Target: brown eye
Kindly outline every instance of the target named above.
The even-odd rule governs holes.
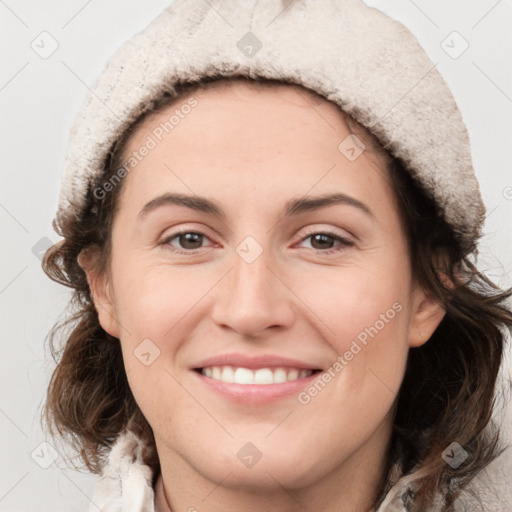
[[[178,239],[183,248],[190,249],[194,249],[198,248],[202,246],[202,235],[198,233],[187,233],[178,235]],[[199,246],[198,244],[199,241]]]
[[[171,250],[174,250],[178,252],[184,252],[192,251],[203,247],[202,242],[206,235],[199,232],[184,231],[172,235],[163,240],[162,244],[171,246]],[[178,246],[172,243],[173,240],[177,240]],[[183,249],[182,251],[179,249]]]
[[[323,249],[331,249],[334,243],[334,238],[328,235],[322,234],[311,235],[311,244],[313,248],[322,250]]]
[[[322,254],[329,254],[335,252],[341,251],[355,244],[351,241],[334,233],[328,232],[315,232],[309,234],[300,241],[303,242],[309,239],[311,240],[310,244],[312,249]]]

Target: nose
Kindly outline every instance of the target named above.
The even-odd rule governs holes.
[[[233,260],[233,267],[218,288],[212,313],[213,320],[217,325],[234,330],[240,335],[249,338],[261,337],[265,330],[289,327],[294,320],[293,293],[275,265],[271,266],[271,260],[265,251],[255,260],[249,263],[235,253]]]

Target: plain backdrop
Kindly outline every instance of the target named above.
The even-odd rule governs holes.
[[[85,92],[102,70],[108,58],[121,43],[143,28],[169,4],[169,0],[152,0],[125,2],[118,0],[1,0],[0,5],[0,35],[3,52],[3,63],[0,72],[1,128],[1,167],[0,212],[2,251],[0,285],[0,305],[2,332],[0,427],[1,441],[0,510],[4,512],[75,512],[87,510],[97,477],[67,469],[52,440],[46,439],[40,426],[40,413],[53,364],[45,345],[45,336],[64,310],[70,296],[68,290],[50,281],[41,270],[41,257],[48,245],[59,240],[50,225],[56,210],[58,190],[71,123],[82,103]],[[511,285],[512,253],[512,61],[512,1],[506,0],[368,0],[369,4],[378,7],[403,23],[415,34],[452,89],[469,130],[475,167],[488,212],[479,262],[480,267],[502,287]],[[511,485],[512,458],[509,450],[486,473],[503,497]],[[512,415],[510,405],[502,422],[509,433]],[[509,361],[503,372],[510,376]],[[221,2],[212,0],[221,12]],[[512,510],[512,501],[502,510]]]

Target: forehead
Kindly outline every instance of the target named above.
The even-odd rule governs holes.
[[[390,156],[382,148],[374,135],[341,110],[337,105],[316,93],[300,85],[271,80],[254,80],[238,77],[237,78],[216,80],[198,85],[194,84],[191,91],[185,91],[146,116],[134,129],[127,142],[127,148],[139,145],[141,140],[157,125],[163,127],[158,135],[167,139],[175,139],[190,135],[189,141],[198,145],[203,143],[186,129],[193,125],[195,131],[200,127],[217,125],[210,133],[209,140],[216,135],[223,138],[246,143],[245,151],[256,145],[270,134],[282,142],[288,139],[309,139],[316,144],[324,142],[332,147],[352,132],[358,137],[377,160],[388,161]],[[192,111],[188,103],[193,101],[195,105]],[[186,113],[178,117],[172,113],[179,114]]]
[[[184,94],[145,118],[130,137],[125,153],[126,158],[135,153],[151,138],[159,137],[150,152],[137,165],[136,171],[127,177],[143,195],[155,194],[162,186],[205,192],[205,188],[222,193],[233,188],[258,191],[262,193],[289,192],[289,195],[305,193],[313,187],[319,188],[340,185],[342,179],[345,191],[357,194],[360,189],[369,186],[375,172],[385,179],[384,164],[387,154],[378,148],[372,135],[354,122],[348,123],[348,119],[337,105],[301,86],[276,82],[235,80],[219,80],[207,84],[203,87]],[[340,149],[340,145],[350,136],[353,130],[367,148],[357,160],[350,162]],[[356,180],[350,177],[359,174]]]

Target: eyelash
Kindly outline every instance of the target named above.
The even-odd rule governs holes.
[[[311,231],[304,236],[303,236],[299,242],[303,242],[314,235],[322,235],[330,237],[341,243],[337,246],[327,250],[312,249],[318,254],[327,255],[342,251],[349,247],[353,246],[354,242],[338,235],[338,234],[328,231]],[[170,245],[170,241],[182,235],[189,234],[194,234],[209,238],[206,234],[199,231],[186,230],[182,230],[171,235],[165,238],[159,245],[166,246],[170,250],[178,254],[190,254],[200,249],[182,250],[176,249]]]

